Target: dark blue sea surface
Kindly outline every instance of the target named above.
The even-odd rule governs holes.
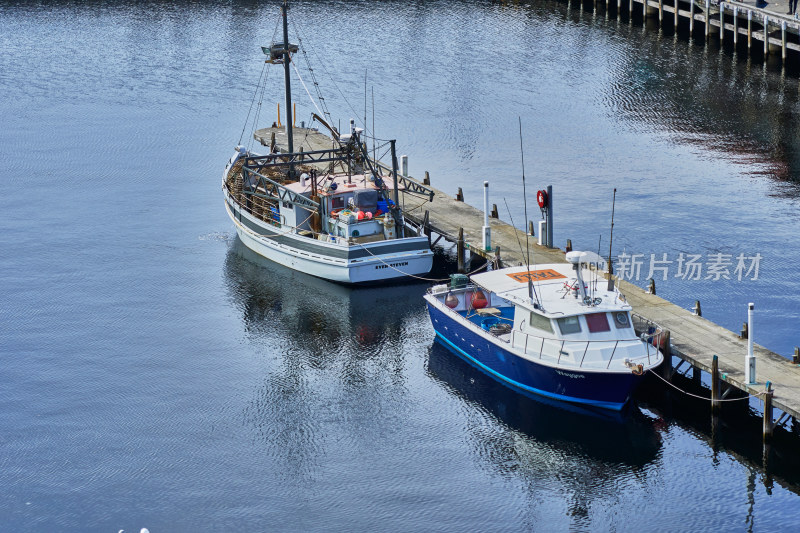
[[[0,531],[311,531],[519,531],[771,531],[797,528],[800,479],[795,440],[762,456],[758,419],[710,428],[707,403],[667,393],[656,380],[621,417],[580,410],[519,396],[473,369],[435,341],[422,300],[427,283],[353,290],[261,261],[238,241],[223,208],[219,179],[234,146],[252,131],[245,123],[263,63],[259,46],[269,44],[276,29],[279,2],[95,2],[0,2]],[[613,188],[617,188],[613,253],[668,259],[668,280],[656,270],[658,293],[686,307],[701,299],[704,316],[738,332],[750,301],[756,303],[756,342],[787,356],[800,341],[798,215],[800,172],[798,75],[772,59],[766,63],[592,9],[574,2],[349,2],[322,0],[292,3],[291,16],[334,118],[364,120],[364,75],[375,96],[375,133],[408,154],[412,176],[430,171],[433,185],[479,206],[485,179],[503,218],[523,226],[518,119],[522,120],[530,219],[535,219],[533,190],[554,185],[555,244],[607,253]],[[700,256],[706,270],[714,254],[730,255],[729,279],[676,277],[679,254]],[[260,127],[272,124],[281,95],[281,71],[273,70],[260,109]],[[760,258],[758,279],[733,272],[739,254]],[[297,120],[309,121],[313,107],[296,79]]]

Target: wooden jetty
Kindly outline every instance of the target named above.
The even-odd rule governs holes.
[[[657,19],[660,26],[672,25],[676,30],[681,26],[688,30],[690,36],[698,36],[701,31],[707,41],[717,39],[722,45],[726,40],[735,46],[745,42],[749,51],[759,50],[765,58],[772,53],[780,52],[782,61],[786,63],[789,51],[800,52],[800,22],[794,13],[789,13],[790,0],[777,0],[766,2],[762,0],[736,1],[703,0],[605,0],[606,11],[616,8],[617,17],[627,10],[628,17],[641,16],[644,21]],[[593,0],[594,5],[602,4],[604,0]],[[800,55],[792,54],[794,60],[800,59]],[[578,0],[581,6],[589,1]]]
[[[673,367],[670,358],[661,373],[667,380],[684,364],[691,365],[694,369],[709,373],[712,378],[712,410],[716,411],[723,400],[752,396],[760,398],[764,405],[764,438],[770,438],[774,427],[791,417],[794,425],[800,417],[800,371],[797,364],[759,345],[753,345],[757,361],[756,384],[748,384],[745,378],[745,357],[747,353],[747,340],[716,324],[626,281],[615,280],[636,314],[666,329],[668,334],[670,354],[681,361]],[[527,238],[533,261],[537,263],[566,262],[564,250],[542,247],[531,234],[517,229],[494,217],[490,217],[492,251],[482,249],[482,236],[483,212],[434,188],[435,194],[433,201],[425,206],[426,213],[407,213],[407,218],[422,231],[437,234],[457,244],[461,235],[465,252],[477,254],[506,266],[525,264],[524,247]],[[783,412],[776,422],[773,415],[773,407]],[[765,388],[769,381],[771,389]]]
[[[750,396],[759,398],[763,403],[763,435],[765,440],[771,438],[775,426],[790,420],[796,430],[800,419],[800,353],[791,361],[758,345],[753,345],[757,362],[756,381],[753,385],[745,380],[745,359],[748,348],[746,339],[694,313],[626,281],[615,280],[637,315],[667,330],[667,344],[665,348],[671,354],[660,374],[667,382],[685,363],[694,368],[698,379],[702,370],[711,375],[711,411],[717,412],[722,402],[735,400],[746,401]],[[484,213],[465,202],[460,187],[455,197],[431,186],[427,174],[422,183],[435,192],[430,202],[421,202],[419,197],[400,189],[400,201],[404,203],[406,221],[413,230],[427,234],[434,244],[443,239],[456,245],[460,269],[464,268],[465,254],[479,255],[497,266],[513,266],[526,264],[526,241],[531,253],[531,261],[539,264],[565,262],[565,251],[539,245],[531,230],[527,233],[499,220],[496,205],[489,220],[491,235],[491,249],[482,249]],[[304,151],[331,147],[332,139],[314,129],[294,128],[294,145]],[[287,146],[283,128],[272,127],[256,131],[254,137],[265,146]],[[775,420],[773,408],[779,409],[783,413]],[[673,358],[680,361],[673,366]],[[418,181],[406,175],[409,181]]]

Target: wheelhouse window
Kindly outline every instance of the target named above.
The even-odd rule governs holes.
[[[613,319],[614,326],[619,329],[629,328],[631,324],[630,318],[628,312],[622,311],[610,313]]]
[[[606,313],[592,313],[585,315],[586,320],[589,331],[593,333],[600,332],[610,331],[610,326],[607,317]]]
[[[578,316],[567,316],[569,317],[558,318],[557,322],[562,335],[577,333],[581,333],[581,327],[580,322]]]
[[[530,323],[531,327],[548,332],[553,333],[553,329],[549,318],[542,316],[535,312],[530,312]]]

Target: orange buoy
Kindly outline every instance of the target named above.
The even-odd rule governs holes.
[[[445,299],[445,305],[449,308],[453,309],[458,306],[459,301],[457,296],[451,292],[448,292]]]
[[[471,304],[474,309],[479,309],[484,308],[488,306],[488,301],[484,293],[479,290],[477,290],[472,293],[471,300]]]

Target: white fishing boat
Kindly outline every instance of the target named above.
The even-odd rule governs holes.
[[[504,383],[520,390],[559,400],[615,410],[622,409],[645,373],[661,364],[665,358],[658,348],[665,339],[660,329],[652,327],[641,336],[636,335],[630,306],[618,289],[599,277],[597,271],[589,268],[582,252],[567,253],[569,263],[506,268],[467,277],[454,277],[449,285],[435,285],[425,297],[431,320],[437,335],[448,347],[480,369]]]
[[[241,145],[236,147],[223,172],[222,185],[226,209],[242,242],[261,256],[293,269],[336,282],[355,284],[382,281],[428,273],[432,265],[433,254],[427,237],[412,232],[405,223],[399,195],[415,195],[430,202],[434,193],[422,185],[399,174],[394,140],[385,142],[391,163],[387,166],[370,156],[367,137],[363,128],[356,128],[351,119],[349,132],[342,134],[318,113],[312,113],[312,118],[331,134],[325,137],[317,129],[293,127],[290,74],[290,67],[300,47],[289,42],[287,16],[288,2],[282,4],[283,40],[262,49],[267,58],[265,68],[278,65],[284,67],[286,126],[261,129],[253,135],[269,147],[268,153],[260,154]],[[298,139],[308,142],[295,153],[294,146]],[[309,142],[312,137],[323,137],[326,142]]]

